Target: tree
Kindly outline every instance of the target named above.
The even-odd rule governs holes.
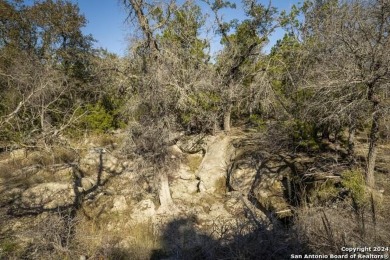
[[[129,11],[129,17],[135,19],[136,23],[143,33],[143,38],[140,45],[134,46],[133,61],[133,77],[137,86],[136,94],[137,98],[136,113],[137,122],[142,130],[135,134],[137,145],[137,152],[152,162],[158,175],[159,188],[160,210],[166,210],[174,208],[169,190],[168,173],[170,165],[174,165],[167,152],[167,148],[175,142],[177,130],[181,130],[182,116],[190,110],[195,111],[189,107],[198,101],[194,93],[201,88],[209,87],[208,79],[205,75],[207,64],[207,56],[202,50],[208,45],[198,38],[200,26],[202,26],[202,21],[200,9],[191,3],[186,1],[180,8],[173,3],[168,3],[162,6],[148,2],[131,0],[123,2]]]
[[[23,5],[20,1],[0,2],[1,8],[5,10],[4,15],[0,19],[0,93],[5,105],[0,108],[0,122],[2,135],[9,140],[16,139],[22,142],[39,136],[45,143],[72,124],[77,117],[76,113],[82,102],[77,97],[81,90],[81,82],[85,82],[88,77],[88,61],[91,54],[92,37],[82,35],[81,29],[86,23],[85,18],[80,14],[77,6],[67,1],[54,1],[48,0],[36,2],[30,6]],[[19,137],[13,134],[18,133]]]
[[[218,30],[222,37],[221,41],[224,46],[224,48],[217,60],[217,73],[220,79],[222,93],[223,119],[224,130],[229,133],[231,125],[231,115],[233,107],[239,97],[239,90],[247,77],[252,71],[248,70],[248,66],[255,64],[260,54],[261,47],[267,42],[269,34],[276,28],[275,19],[276,9],[270,6],[267,7],[254,1],[251,0],[243,2],[247,18],[237,25],[237,21],[223,22],[218,12],[223,8],[236,6],[227,1],[216,1],[210,4],[211,8],[215,15]],[[235,32],[231,34],[228,32],[234,27]]]
[[[307,78],[309,83],[313,84],[319,96],[333,96],[332,100],[339,106],[330,106],[338,109],[339,112],[348,117],[355,117],[356,111],[367,111],[371,121],[366,171],[365,172],[367,185],[373,188],[375,184],[374,172],[380,123],[388,104],[387,98],[390,82],[390,56],[388,51],[390,47],[390,2],[383,0],[368,1],[358,0],[351,1],[319,1],[306,10],[305,16],[306,18],[305,25],[303,29],[304,39],[310,49],[310,53],[315,56],[316,61],[310,74]],[[364,110],[369,103],[372,108]]]

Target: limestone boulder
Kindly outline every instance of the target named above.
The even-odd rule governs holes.
[[[148,199],[145,199],[136,204],[133,209],[133,213],[131,214],[131,218],[136,222],[145,222],[152,218],[156,213],[156,208],[152,200]]]
[[[207,148],[206,153],[196,173],[197,178],[200,180],[199,184],[205,192],[213,194],[224,193],[226,189],[226,173],[231,160],[232,155],[234,151],[234,148],[231,143],[231,138],[226,135],[219,135]]]
[[[189,136],[185,136],[179,139],[176,145],[183,152],[192,154],[204,151],[206,149],[207,143],[204,135],[193,135]]]
[[[113,206],[111,210],[113,212],[122,212],[127,210],[128,208],[128,207],[125,196],[121,195],[122,196],[118,196],[114,197],[113,202]]]
[[[106,149],[102,148],[93,148],[88,151],[87,155],[83,157],[80,161],[80,169],[85,172],[95,171],[101,169],[106,172],[113,174],[118,174],[122,173],[125,167],[118,159],[109,153]]]
[[[281,180],[277,178],[269,177],[262,175],[262,181],[253,189],[253,193],[255,197],[262,207],[269,211],[273,213],[280,218],[283,218],[292,216],[292,212],[288,203],[285,197],[285,189]]]
[[[239,161],[241,162],[235,162],[232,166],[229,172],[228,179],[229,185],[232,190],[237,191],[243,194],[247,195],[250,191],[255,180],[257,171],[253,166],[248,163],[244,161]]]
[[[28,209],[40,208],[47,209],[54,209],[60,207],[71,205],[73,204],[76,196],[74,191],[72,185],[67,183],[60,183],[51,182],[39,184],[35,186],[24,191],[21,195],[20,201],[19,202],[21,207]]]

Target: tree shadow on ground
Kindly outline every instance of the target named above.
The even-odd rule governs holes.
[[[174,220],[167,224],[162,234],[162,248],[158,250],[153,251],[150,259],[154,260],[163,259],[263,259],[289,259],[292,254],[300,254],[309,251],[304,244],[298,238],[293,230],[276,223],[269,227],[263,226],[257,226],[251,230],[245,230],[244,226],[234,225],[223,233],[216,234],[214,228],[210,227],[210,232],[200,231],[196,224],[193,217],[189,218],[181,218]]]

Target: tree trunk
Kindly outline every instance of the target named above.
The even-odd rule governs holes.
[[[167,173],[164,171],[159,173],[159,180],[160,188],[159,192],[160,208],[164,210],[172,208],[173,204],[172,198],[170,193],[168,177]]]
[[[228,104],[228,105],[224,113],[224,131],[226,132],[230,132],[231,128],[231,118],[232,104]]]
[[[153,33],[148,19],[144,13],[142,8],[145,7],[142,5],[144,5],[143,1],[132,0],[128,0],[131,5],[137,17],[139,25],[140,25],[141,29],[143,32],[146,39],[146,42],[147,46],[151,51],[154,54],[159,51],[156,39],[153,37]]]
[[[377,153],[377,145],[379,129],[379,122],[380,120],[379,111],[375,111],[373,115],[371,128],[370,133],[369,148],[367,158],[367,164],[365,174],[366,179],[366,183],[369,187],[374,188],[375,186],[375,179],[374,172],[375,164]]]
[[[374,94],[374,90],[373,86],[369,86],[368,99],[372,102],[373,106],[372,123],[370,131],[369,142],[369,148],[367,158],[367,162],[365,174],[367,187],[368,186],[374,189],[375,185],[375,178],[374,174],[375,164],[377,153],[377,144],[379,132],[380,115],[379,106],[379,98]]]
[[[348,144],[348,155],[350,156],[354,154],[355,138],[356,127],[355,124],[351,124],[349,127]]]

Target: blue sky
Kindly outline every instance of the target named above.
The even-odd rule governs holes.
[[[97,42],[94,46],[105,48],[109,51],[117,54],[121,56],[125,54],[128,42],[127,38],[132,31],[131,25],[125,23],[126,13],[121,5],[120,0],[71,0],[79,5],[80,11],[87,18],[88,22],[87,26],[83,29],[84,33],[93,35]],[[226,21],[233,19],[243,19],[244,14],[240,6],[241,1],[233,0],[230,1],[237,3],[237,8],[232,10],[225,9],[223,14]],[[272,4],[280,10],[289,10],[293,4],[297,4],[300,0],[273,0]],[[270,48],[275,43],[277,39],[281,38],[285,33],[281,30],[277,30],[271,38],[269,46],[267,46],[266,50]],[[219,38],[212,38],[211,48],[212,52],[219,49]],[[209,12],[206,6],[200,1],[194,1],[200,3],[205,12]],[[268,4],[268,0],[260,0],[264,4]]]

